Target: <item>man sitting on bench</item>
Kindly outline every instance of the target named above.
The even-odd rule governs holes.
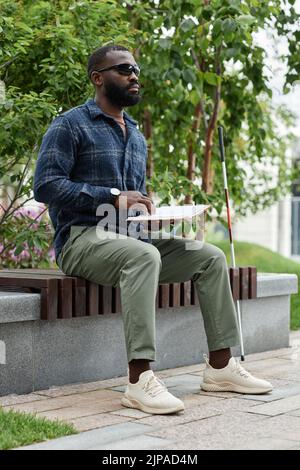
[[[209,352],[201,388],[206,391],[229,391],[251,394],[260,394],[272,391],[272,385],[267,381],[253,377],[231,355],[231,348],[239,343],[235,309],[231,292],[225,256],[221,250],[205,242],[200,249],[185,249],[186,241],[182,239],[162,239],[136,238],[128,235],[115,219],[115,233],[99,228],[99,223],[105,219],[105,211],[112,207],[118,215],[122,199],[126,205],[126,210],[136,203],[143,204],[151,214],[156,209],[146,192],[145,181],[147,150],[145,138],[137,128],[136,123],[122,108],[136,105],[140,100],[139,85],[140,70],[131,53],[122,46],[113,45],[97,49],[88,59],[88,75],[95,88],[95,98],[58,116],[51,124],[43,139],[38,158],[34,181],[35,200],[49,204],[49,213],[55,229],[55,246],[57,263],[65,274],[84,278],[97,284],[120,286],[125,337],[129,367],[129,382],[122,401],[122,405],[156,414],[168,414],[185,409],[183,402],[169,393],[163,383],[154,374],[150,367],[150,362],[155,360],[155,301],[158,284],[193,281],[199,300],[207,338]]]

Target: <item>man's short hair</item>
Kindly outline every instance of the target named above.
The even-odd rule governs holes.
[[[96,69],[103,67],[105,62],[106,54],[111,51],[125,51],[130,52],[128,49],[120,45],[108,45],[97,49],[91,54],[88,60],[87,70],[89,78],[91,78],[91,73]]]

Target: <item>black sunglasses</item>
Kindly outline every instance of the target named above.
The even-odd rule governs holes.
[[[140,74],[140,68],[137,66],[125,63],[121,63],[123,64],[117,64],[106,68],[98,69],[93,70],[93,71],[100,72],[106,71],[114,69],[118,71],[119,74],[129,76],[133,73],[138,77]]]

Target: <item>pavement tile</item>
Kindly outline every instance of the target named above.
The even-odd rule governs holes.
[[[92,448],[89,450],[142,450],[146,449],[159,448],[163,449],[172,442],[161,438],[144,435],[136,436],[126,439],[104,445],[100,445]]]
[[[286,366],[287,364],[285,359],[274,357],[276,358],[271,358],[263,359],[259,361],[246,361],[242,363],[241,363],[244,368],[250,372],[254,374],[255,373],[259,373],[260,375],[266,373],[264,372],[269,373],[270,369],[274,367]]]
[[[297,361],[299,361],[300,357],[300,348],[298,349],[293,348],[290,352],[279,357],[282,359],[289,359]]]
[[[259,439],[256,438],[252,439],[243,441],[245,442],[240,442],[238,446],[233,446],[231,450],[292,450],[295,446],[295,441],[280,438],[260,437]]]
[[[166,426],[162,429],[148,433],[146,434],[156,437],[160,437],[172,441],[174,449],[206,449],[210,448],[223,449],[225,445],[229,448],[238,443],[245,441],[251,436],[256,437],[257,424],[260,422],[265,422],[268,418],[262,416],[254,415],[237,411],[232,411],[231,413],[227,413],[216,415],[203,419],[192,421],[174,426]]]
[[[300,408],[300,394],[298,394],[268,403],[262,404],[257,405],[251,408],[251,413],[260,414],[271,416],[275,416],[294,411]]]
[[[58,387],[52,387],[46,390],[39,391],[34,393],[48,397],[57,397],[71,395],[77,393],[81,393],[103,389],[107,389],[127,383],[127,377],[119,377],[117,378],[109,379],[101,381],[92,382],[75,384]]]
[[[6,406],[15,405],[19,404],[32,402],[36,401],[40,401],[45,399],[48,397],[42,397],[33,393],[29,393],[31,394],[23,395],[17,395],[13,394],[1,397],[0,398],[0,406]]]
[[[145,418],[139,420],[140,423],[158,427],[177,427],[179,424],[186,423],[193,421],[199,421],[206,418],[220,414],[222,413],[214,408],[198,406],[191,408],[185,409],[185,411],[174,414],[166,415],[155,415]]]
[[[152,416],[142,419],[138,422],[155,426],[155,425],[162,426],[177,426],[177,425],[194,421],[198,421],[214,416],[221,415],[225,413],[234,412],[238,410],[247,411],[252,408],[253,404],[245,400],[235,399],[220,399],[212,397],[208,398],[200,396],[199,404],[194,403],[193,406],[187,405],[185,411],[176,414],[164,416],[165,415]],[[187,398],[187,403],[190,401]],[[182,401],[186,404],[185,400]]]
[[[174,387],[168,387],[169,392],[171,393],[178,398],[183,399],[188,394],[197,394],[199,391],[199,385],[196,386],[196,385],[191,384],[189,385]]]
[[[106,413],[114,411],[120,409],[121,405],[120,400],[115,400],[113,401],[104,401],[97,403],[78,404],[77,406],[73,406],[39,412],[38,416],[61,421],[69,421],[69,420],[81,417],[95,415],[95,414]]]
[[[143,411],[135,409],[126,408],[122,408],[122,409],[112,412],[112,414],[128,417],[133,419],[137,419],[144,418],[148,416],[152,416],[151,414],[143,412]]]
[[[60,438],[45,442],[19,448],[23,450],[87,450],[115,442],[133,436],[139,436],[151,431],[151,427],[149,426],[134,422],[126,422],[107,426],[102,428],[84,432],[79,434]]]
[[[117,391],[124,393],[126,389],[126,385],[122,385],[114,387],[110,390]]]
[[[39,401],[32,402],[13,405],[9,406],[5,406],[4,409],[13,409],[17,411],[31,412],[33,413],[37,412],[40,413],[46,411],[55,410],[72,407],[73,406],[80,406],[84,404],[98,405],[107,406],[107,411],[109,411],[109,403],[117,401],[120,404],[120,398],[122,394],[108,390],[101,390],[96,392],[89,392],[82,394],[77,394],[55,398],[43,399]]]
[[[205,364],[196,364],[194,365],[186,366],[173,369],[169,369],[158,371],[154,371],[156,372],[154,373],[163,378],[185,374],[194,374],[203,371],[205,368]]]
[[[270,368],[263,369],[263,365],[261,370],[256,369],[252,368],[248,368],[250,372],[254,375],[256,375],[261,378],[266,379],[272,382],[273,378],[287,380],[297,382],[299,382],[300,372],[300,363],[287,360],[288,359],[282,359],[282,363],[275,365],[270,365]]]
[[[285,440],[286,439],[264,437],[256,438],[254,437],[249,440],[249,434],[242,432],[238,434],[232,435],[218,435],[214,436],[210,435],[199,435],[198,439],[193,439],[188,441],[174,441],[169,445],[162,448],[165,450],[170,450],[174,449],[181,450],[296,450],[295,445],[295,441]]]
[[[196,386],[199,390],[200,383],[200,379],[196,376],[191,374],[182,374],[184,375],[180,375],[169,377],[164,378],[164,382],[167,386],[168,388],[175,387],[190,385]]]
[[[288,415],[299,417],[300,417],[300,408],[289,412],[288,411]]]
[[[279,358],[284,355],[290,353],[293,349],[290,345],[290,347],[284,348],[277,350],[266,351],[258,353],[248,354],[246,354],[244,363],[242,364],[245,364],[249,362],[253,362],[271,358]]]
[[[296,445],[300,446],[300,417],[290,416],[286,414],[272,417],[268,417],[263,421],[259,421],[257,424],[257,438],[266,437],[282,439],[294,441]]]
[[[102,413],[100,414],[96,414],[82,417],[74,419],[68,420],[69,423],[73,424],[77,431],[82,432],[107,426],[123,422],[127,422],[131,419],[124,417],[115,415],[114,413]]]
[[[216,397],[206,396],[198,393],[194,394],[195,393],[191,394],[188,394],[183,397],[184,405],[185,403],[185,409],[188,409],[197,406],[212,406],[212,404],[217,403],[224,399],[221,397]]]

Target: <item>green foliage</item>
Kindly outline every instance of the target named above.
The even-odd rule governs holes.
[[[280,1],[262,3],[254,0],[244,2],[211,0],[210,2],[186,1],[161,0],[158,6],[151,0],[144,2],[131,2],[130,19],[137,29],[137,39],[138,61],[142,64],[143,101],[138,108],[132,109],[132,113],[142,124],[145,107],[152,115],[153,133],[150,142],[153,150],[155,175],[148,188],[167,195],[174,188],[176,199],[184,193],[191,193],[195,202],[204,200],[201,181],[208,129],[216,101],[216,88],[221,85],[221,99],[217,122],[224,126],[230,192],[235,204],[237,213],[244,214],[249,209],[254,212],[272,204],[289,191],[293,174],[286,156],[286,151],[292,140],[291,134],[281,136],[278,128],[291,125],[292,115],[282,108],[276,108],[271,104],[272,93],[265,75],[264,61],[265,57],[264,45],[255,43],[252,35],[261,28],[274,27],[274,46],[277,36],[284,35],[295,53],[291,52],[288,61],[299,66],[300,60],[295,41],[297,33],[286,35],[287,32],[299,25],[299,17],[292,8],[285,17],[280,17],[280,26],[277,18],[282,9]],[[219,160],[219,149],[215,131],[212,149],[212,172],[214,184],[213,195],[207,196],[220,212],[224,203],[222,175]],[[193,142],[196,158],[195,179],[191,187],[184,179],[187,175],[187,157],[189,142]],[[200,128],[196,131],[192,129],[194,110],[200,101],[202,106]],[[167,168],[170,180],[161,176]],[[181,194],[177,189],[177,182],[181,188]],[[288,71],[287,84],[290,79]],[[164,203],[169,199],[164,197]]]
[[[90,0],[61,0],[53,2],[38,0],[13,1],[0,0],[0,79],[5,85],[5,93],[0,102],[0,251],[3,266],[9,266],[16,262],[23,267],[29,265],[35,267],[45,255],[45,264],[52,262],[45,250],[52,238],[47,220],[41,222],[36,229],[32,230],[32,219],[15,218],[16,209],[32,198],[32,171],[42,137],[51,121],[58,113],[81,103],[93,94],[93,89],[87,78],[86,67],[87,58],[94,49],[111,42],[119,42],[128,47],[133,43],[133,36],[126,18],[127,12],[114,1],[108,0],[97,2]],[[11,251],[11,244],[14,245],[21,258]]]
[[[24,268],[47,267],[55,261],[54,249],[49,247],[53,235],[49,221],[45,213],[46,209],[42,207],[36,208],[31,208],[27,207],[21,207],[4,212],[1,221],[0,242],[1,268]]]
[[[129,0],[58,0],[51,2],[40,0],[0,0],[0,79],[5,85],[5,98],[1,87],[0,94],[0,221],[13,224],[13,211],[27,199],[31,199],[32,171],[41,139],[52,118],[60,112],[80,104],[94,93],[86,74],[87,57],[97,47],[110,43],[120,43],[134,50],[137,60],[142,66],[143,99],[140,104],[129,110],[143,127],[145,110],[149,111],[153,130],[148,142],[152,147],[155,174],[147,186],[158,193],[163,203],[170,201],[171,196],[181,203],[185,194],[190,194],[196,203],[209,202],[221,213],[224,201],[217,140],[214,132],[211,150],[208,136],[210,128],[216,129],[212,121],[219,89],[221,98],[217,108],[217,121],[224,126],[230,191],[235,203],[237,213],[243,214],[249,209],[254,212],[270,205],[288,191],[293,177],[286,158],[286,151],[291,135],[281,137],[276,124],[290,123],[292,118],[284,109],[274,109],[271,103],[271,92],[265,75],[264,60],[265,56],[264,45],[253,42],[253,33],[272,24],[274,31],[274,38],[284,36],[288,42],[289,54],[281,59],[287,61],[286,92],[290,89],[299,73],[299,17],[296,13],[292,1],[285,0],[283,9],[281,0],[270,2],[227,0],[200,1],[196,0]],[[204,161],[207,150],[212,152],[211,172],[215,190],[208,196],[201,188]],[[193,183],[187,177],[188,149],[192,146],[196,159]],[[194,111],[201,103],[200,128],[193,127]]]

